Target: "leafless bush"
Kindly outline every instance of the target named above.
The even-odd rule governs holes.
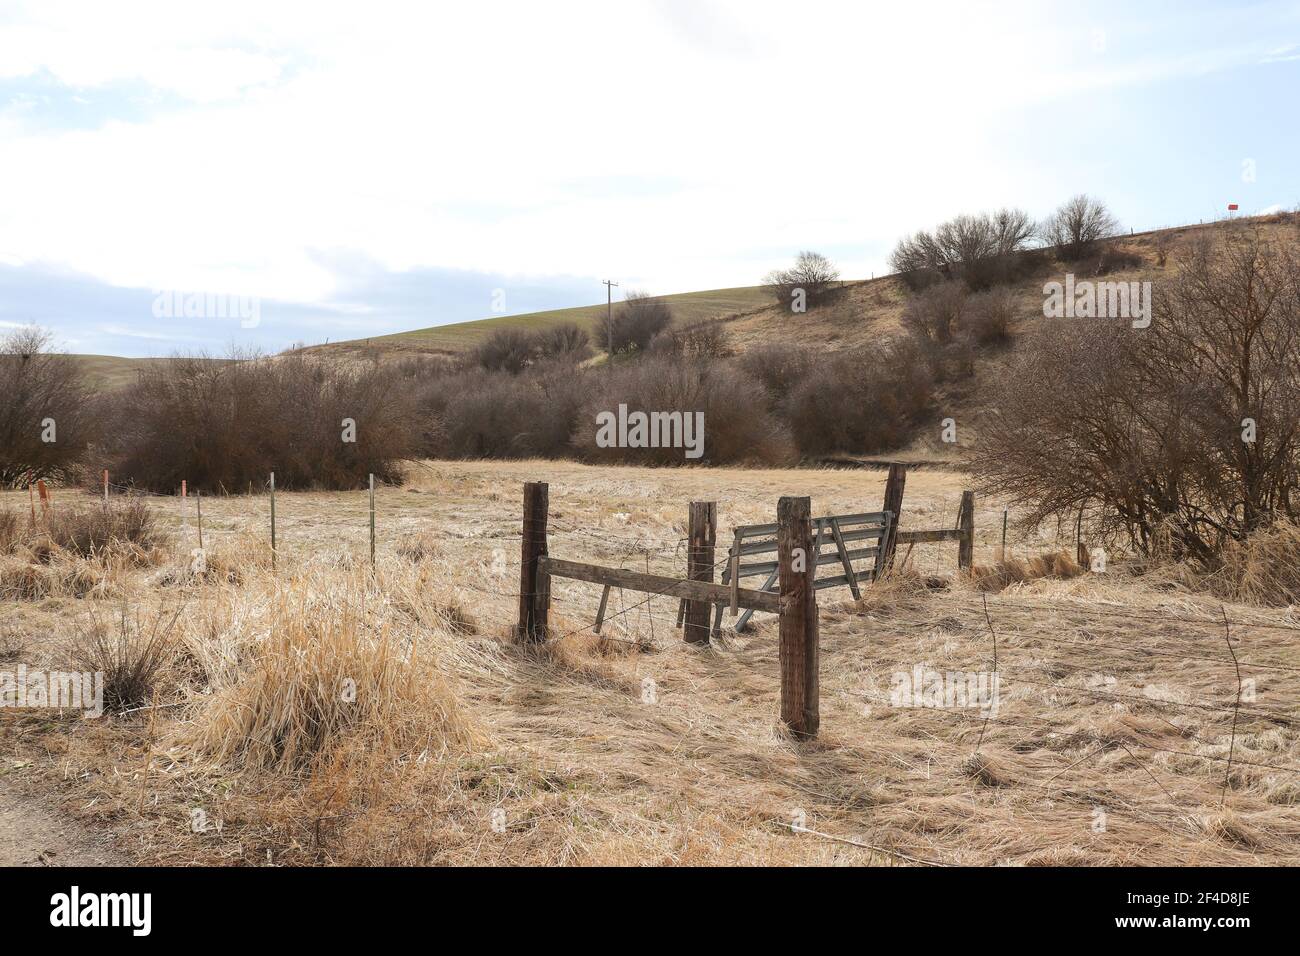
[[[587,331],[573,323],[564,323],[539,331],[537,335],[539,355],[544,359],[562,359],[577,362],[587,359],[591,355],[590,337]]]
[[[518,328],[504,328],[493,331],[471,352],[471,363],[490,371],[500,371],[516,375],[542,361],[557,361],[578,362],[590,356],[589,334],[574,323],[565,323],[538,330],[530,330]]]
[[[569,442],[579,409],[586,396],[588,377],[567,367],[543,365],[517,376],[472,370],[432,383],[415,398],[423,417],[445,423],[430,453],[448,458],[497,458],[558,457],[573,453]]]
[[[616,369],[612,375],[593,375],[595,393],[583,406],[574,440],[584,456],[592,461],[666,465],[754,462],[778,464],[788,461],[791,453],[790,437],[780,422],[756,401],[761,391],[758,383],[738,369],[728,365],[648,355],[642,362]],[[686,459],[684,447],[600,447],[597,441],[598,429],[597,416],[604,411],[616,415],[621,404],[630,412],[680,414],[683,424],[686,416],[702,412],[704,424],[702,456]]]
[[[235,361],[215,362],[199,357],[181,357],[146,370],[137,384],[121,393],[108,436],[113,475],[160,493],[175,491],[185,479],[191,489],[234,492],[253,484],[260,488],[274,470],[279,488],[350,488],[362,484],[369,472],[386,481],[399,479],[402,460],[425,455],[430,423],[420,420],[405,384],[378,365],[352,363],[297,352],[273,357],[233,354]]]
[[[630,291],[622,302],[607,316],[602,318],[599,325],[599,340],[601,346],[616,353],[636,351],[644,351],[655,337],[671,325],[673,316],[671,308],[665,300],[637,291]]]
[[[1169,255],[1173,248],[1174,241],[1172,233],[1166,230],[1158,233],[1153,237],[1152,243],[1156,256],[1157,265],[1162,269],[1166,267]]]
[[[512,374],[517,374],[525,369],[536,357],[537,345],[535,336],[529,331],[518,328],[501,328],[490,333],[475,349],[473,353],[476,363],[489,371],[503,371]]]
[[[923,414],[932,404],[934,380],[930,365],[920,346],[910,338],[889,343],[871,356],[855,354],[833,356],[822,361],[816,371],[793,390],[789,402],[789,420],[799,451],[806,456],[836,453],[871,453],[900,447],[910,441]]]
[[[818,354],[805,347],[772,344],[759,346],[743,354],[738,360],[741,368],[761,384],[766,393],[769,407],[773,411],[783,408],[789,397],[800,385],[812,375],[818,363]]]
[[[962,325],[963,317],[967,309],[968,292],[960,283],[948,281],[937,283],[908,300],[900,320],[908,331],[931,344],[942,346],[951,342]]]
[[[1052,247],[1057,257],[1063,262],[1076,262],[1093,252],[1100,241],[1116,234],[1119,228],[1119,223],[1100,200],[1081,193],[1068,201],[1039,226],[1039,236],[1046,245]]]
[[[839,270],[822,254],[806,250],[798,253],[794,265],[789,268],[770,272],[765,279],[765,284],[780,304],[791,307],[796,295],[796,290],[802,290],[807,305],[814,305],[823,298],[839,280]]]
[[[991,404],[997,411],[986,421],[976,463],[986,490],[1029,510],[1030,521],[1074,517],[1086,508],[1101,535],[1119,537],[1140,553],[1153,554],[1167,540],[1170,556],[1215,565],[1224,546],[1300,509],[1300,348],[1300,263],[1292,248],[1268,244],[1257,230],[1234,235],[1218,246],[1199,243],[1180,261],[1178,274],[1156,289],[1151,327],[1135,330],[1128,322],[1089,320],[1043,325]]]
[[[1136,269],[1144,265],[1145,261],[1140,254],[1129,250],[1112,247],[1104,247],[1098,253],[1095,261],[1090,270],[1094,276],[1103,276],[1115,272]]]
[[[731,354],[727,333],[720,320],[705,320],[665,331],[659,334],[651,345],[654,351],[696,359],[714,359],[726,357]]]
[[[942,278],[959,279],[973,289],[981,289],[1017,278],[1028,261],[1024,255],[1036,229],[1032,220],[1023,210],[1006,208],[996,212],[977,215],[960,215],[943,223],[932,232],[920,231],[899,241],[891,256],[891,266],[913,290],[925,288]]]
[[[72,358],[51,351],[49,334],[34,327],[18,329],[0,337],[0,443],[0,484],[15,484],[27,478],[71,479],[96,429],[95,407]]]
[[[973,294],[967,302],[963,323],[976,342],[983,345],[1007,343],[1011,336],[1011,325],[1015,315],[1015,296],[1008,288],[996,288]]]

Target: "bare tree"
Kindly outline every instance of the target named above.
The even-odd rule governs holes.
[[[765,284],[780,303],[789,307],[796,296],[796,290],[802,290],[807,302],[812,305],[827,292],[839,279],[838,269],[822,254],[806,250],[798,253],[794,265],[789,268],[770,272],[765,279]]]
[[[1119,229],[1119,224],[1102,202],[1085,194],[1079,194],[1062,205],[1040,227],[1040,237],[1045,244],[1054,248],[1059,259],[1068,262],[1077,261],[1092,252],[1099,241],[1115,235]]]
[[[932,232],[921,231],[900,241],[891,255],[891,265],[914,288],[921,288],[941,278],[961,279],[973,289],[982,289],[1014,277],[1013,260],[1027,250],[1035,232],[1034,222],[1024,210],[1005,208],[995,212],[976,215],[960,215],[941,224]]]
[[[95,415],[90,393],[82,381],[74,358],[51,351],[51,335],[36,327],[16,329],[0,339],[0,449],[0,483],[15,484],[26,478],[49,477],[63,479],[71,477],[95,431]]]
[[[1032,520],[1073,517],[1088,508],[1102,533],[1124,539],[1142,554],[1163,550],[1213,566],[1223,545],[1281,517],[1300,518],[1300,328],[1300,259],[1291,248],[1268,244],[1257,230],[1231,236],[1219,246],[1202,243],[1187,251],[1177,274],[1156,291],[1151,327],[1137,330],[1129,322],[1099,319],[1045,321],[993,399],[975,464],[985,490],[1027,507]]]

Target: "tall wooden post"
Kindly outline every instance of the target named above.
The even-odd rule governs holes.
[[[375,495],[374,476],[371,472],[369,475],[369,530],[370,562],[374,570],[376,563],[376,535],[375,512]]]
[[[714,576],[717,510],[715,502],[691,502],[689,506],[688,530],[687,578],[691,580],[713,582]],[[685,642],[697,644],[708,644],[709,634],[711,605],[704,601],[692,600],[686,602],[683,633]]]
[[[548,484],[543,482],[526,482],[524,487],[519,614],[516,636],[519,641],[544,641],[547,635],[550,589],[549,577],[539,568],[539,558],[547,555]]]
[[[819,646],[818,621],[814,580],[816,568],[808,497],[781,497],[778,506],[778,568],[780,599],[779,626],[779,656],[781,679],[781,718],[795,736],[809,738],[816,735],[819,725]]]
[[[894,560],[907,472],[906,465],[899,463],[892,463],[889,468],[882,509],[891,513],[891,521],[888,533],[880,543],[880,553],[878,557],[876,576],[891,568]]]
[[[973,564],[974,534],[974,491],[963,491],[958,517],[958,528],[962,533],[959,540],[958,561],[958,571],[969,571]]]

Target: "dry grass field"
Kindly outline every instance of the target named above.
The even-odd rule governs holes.
[[[110,717],[0,710],[4,793],[54,808],[120,858],[148,863],[325,864],[1294,864],[1300,861],[1300,623],[1289,612],[1218,603],[1175,571],[1037,578],[991,593],[955,575],[955,545],[918,545],[899,574],[867,588],[856,604],[846,590],[821,591],[821,735],[795,742],[779,726],[775,618],[758,614],[755,628],[700,649],[682,642],[674,599],[614,591],[603,637],[590,633],[600,588],[556,579],[550,643],[534,649],[514,645],[522,481],[549,481],[552,556],[682,575],[687,501],[717,500],[721,543],[735,524],[772,521],[778,495],[810,494],[815,515],[880,508],[883,471],[596,468],[562,462],[422,462],[404,485],[378,491],[378,568],[370,570],[365,493],[279,494],[277,570],[270,570],[266,496],[203,499],[206,569],[194,571],[195,513],[182,529],[177,498],[148,498],[169,538],[152,552],[92,557],[0,558],[2,666],[66,667],[94,633],[158,638],[167,658],[143,705]],[[921,666],[943,671],[992,671],[1001,678],[998,710],[890,706],[891,675]],[[922,468],[908,476],[903,528],[952,527],[965,475]],[[1000,503],[978,500],[976,564],[990,564],[1001,527]],[[1012,527],[1010,552],[1027,557],[1057,549],[1056,533],[1026,535]],[[1253,689],[1237,712],[1233,652]],[[0,506],[26,514],[26,495],[3,494]],[[78,493],[56,490],[54,508],[68,507]]]

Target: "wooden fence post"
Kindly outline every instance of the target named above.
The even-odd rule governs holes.
[[[973,564],[974,532],[974,491],[966,490],[962,494],[958,518],[958,528],[962,533],[959,540],[958,559],[958,571],[970,571]]]
[[[545,640],[547,636],[550,589],[549,577],[539,566],[539,558],[547,555],[548,484],[543,482],[526,482],[524,487],[519,618],[516,633],[517,640],[536,642]]]
[[[687,578],[691,580],[713,582],[714,575],[717,510],[715,502],[691,502],[689,506],[688,526]],[[712,607],[707,601],[686,601],[683,634],[685,642],[696,644],[707,644],[709,640],[710,614]]]
[[[778,506],[778,559],[780,602],[779,623],[779,657],[781,680],[781,718],[795,736],[807,738],[816,736],[819,725],[819,649],[818,620],[814,580],[816,566],[808,497],[781,497]]]
[[[891,522],[888,535],[880,543],[881,548],[876,576],[892,568],[895,555],[907,469],[903,463],[892,463],[889,468],[882,509],[891,513]]]

